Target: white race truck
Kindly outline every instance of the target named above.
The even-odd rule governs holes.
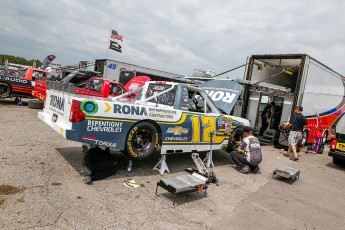
[[[208,81],[207,93],[200,88],[181,83],[149,81],[144,84],[137,93],[136,97],[132,99],[128,96],[130,92],[116,97],[102,98],[89,97],[75,94],[74,85],[68,85],[57,82],[50,83],[43,111],[38,113],[38,117],[66,139],[124,152],[133,159],[144,159],[155,155],[157,147],[161,147],[161,154],[167,154],[198,151],[209,151],[211,146],[214,151],[227,145],[230,131],[241,124],[250,125],[248,120],[242,118],[229,116],[221,112],[217,105],[226,104],[225,108],[229,114],[232,106],[241,92],[242,86],[236,82],[217,80],[216,87],[212,89]],[[231,85],[226,86],[226,82]]]

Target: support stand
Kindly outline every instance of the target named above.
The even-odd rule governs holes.
[[[157,171],[161,174],[165,174],[164,173],[166,170],[169,174],[170,172],[166,162],[166,156],[165,154],[161,154],[161,157],[159,161],[153,169],[153,170]]]
[[[214,165],[212,159],[212,140],[214,133],[212,130],[210,133],[210,150],[211,151],[207,152],[207,154],[204,160],[203,161],[203,162],[206,166],[207,168],[214,167]]]

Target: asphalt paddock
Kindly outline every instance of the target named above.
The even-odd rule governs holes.
[[[324,155],[306,154],[301,150],[299,163],[282,156],[278,149],[263,146],[263,160],[260,174],[240,174],[233,168],[228,154],[217,150],[213,155],[214,171],[219,180],[219,185],[210,184],[205,199],[202,192],[178,196],[176,207],[172,206],[174,196],[162,189],[158,188],[158,196],[155,195],[156,184],[160,179],[182,174],[186,174],[185,168],[196,168],[189,154],[169,155],[166,160],[171,173],[162,175],[152,169],[158,161],[158,156],[148,161],[134,162],[132,172],[126,172],[127,158],[121,154],[117,153],[119,173],[104,180],[96,181],[89,185],[84,184],[79,173],[82,166],[83,153],[80,143],[65,140],[38,119],[36,110],[27,108],[27,100],[23,99],[24,106],[16,106],[12,99],[0,100],[0,229],[344,229],[345,219],[344,207],[345,167],[335,166],[327,155],[327,146]],[[293,183],[288,180],[272,179],[272,172],[277,168],[284,165],[296,168],[301,171],[300,179]],[[142,187],[134,189],[124,186],[124,180],[133,179]]]

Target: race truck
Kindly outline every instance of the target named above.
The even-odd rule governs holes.
[[[19,99],[16,97],[32,97],[32,91],[35,85],[35,79],[39,77],[46,78],[49,76],[49,72],[44,70],[30,67],[14,72],[9,73],[3,72],[0,76],[0,98],[4,98],[11,97],[15,96],[17,101]]]
[[[60,82],[67,83],[71,83],[78,86],[79,87],[83,87],[90,78],[95,77],[99,77],[99,73],[94,71],[84,70],[79,69],[71,72],[64,78]],[[40,100],[44,101],[46,93],[46,91],[48,88],[47,81],[51,81],[56,79],[50,79],[42,77],[36,79],[35,87],[32,91],[32,96]]]
[[[145,82],[150,80],[150,78],[145,76],[139,76],[132,79],[124,86],[120,83],[115,81],[96,77],[92,77],[88,80],[75,84],[75,90],[78,95],[85,95],[95,97],[101,97],[106,98],[110,96],[117,96],[129,91],[133,90],[133,91],[141,87]],[[44,78],[37,79],[32,94],[34,97],[44,101],[46,97],[46,90],[48,89],[48,85],[51,80]],[[64,83],[70,83],[63,80],[61,81]]]
[[[108,148],[123,152],[133,159],[145,159],[155,155],[157,148],[161,148],[161,155],[196,151],[200,152],[220,149],[227,145],[230,131],[240,125],[250,125],[248,120],[223,114],[223,109],[228,114],[232,108],[228,104],[234,104],[240,93],[231,89],[226,83],[237,84],[241,87],[238,83],[231,81],[214,80],[216,87],[212,88],[209,81],[207,87],[208,93],[200,87],[196,87],[183,83],[151,81],[145,82],[133,99],[128,98],[129,92],[116,97],[99,98],[77,95],[74,86],[64,87],[58,82],[53,82],[47,91],[45,107],[38,115],[39,119],[48,125],[66,139],[101,147]],[[215,103],[211,98],[216,99]],[[221,110],[217,106],[222,106]]]

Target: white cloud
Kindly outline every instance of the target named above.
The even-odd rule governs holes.
[[[337,71],[341,73],[345,72],[343,61],[345,53],[344,35],[345,21],[343,15],[344,1],[315,1],[311,0],[271,1],[225,1],[220,0],[210,1],[202,0],[170,1],[166,0],[158,1],[148,0],[108,1],[82,0],[32,1],[18,0],[20,1],[3,1],[0,11],[0,52],[23,57],[42,59],[50,53],[58,56],[55,61],[64,65],[77,63],[81,60],[93,60],[106,57],[110,30],[115,29],[124,37],[122,54],[108,50],[108,58],[180,74],[191,74],[194,68],[205,68],[219,73],[245,63],[246,57],[255,54],[286,53],[306,53]]]

